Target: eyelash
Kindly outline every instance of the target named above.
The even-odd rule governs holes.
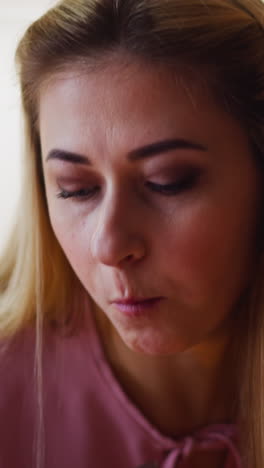
[[[164,196],[171,196],[176,195],[182,192],[192,189],[197,181],[199,175],[198,171],[193,171],[192,173],[185,176],[181,179],[179,181],[164,185],[160,184],[156,184],[152,182],[147,182],[146,185],[154,192],[156,192]],[[60,187],[61,191],[55,196],[57,197],[65,200],[70,198],[75,199],[80,202],[91,199],[98,187],[95,186],[92,190],[87,189],[81,189],[77,191],[70,192]]]

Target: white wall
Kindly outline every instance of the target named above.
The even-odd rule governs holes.
[[[14,66],[14,54],[17,42],[22,35],[27,26],[39,16],[55,2],[51,0],[0,0],[0,139],[1,143],[0,150],[0,251],[8,235],[18,198],[20,182],[21,166],[21,146],[19,101],[20,101],[19,91]]]

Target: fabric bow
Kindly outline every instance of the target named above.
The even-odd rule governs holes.
[[[168,447],[169,453],[161,466],[163,468],[177,468],[178,462],[187,459],[192,451],[196,448],[208,450],[215,450],[225,448],[229,449],[228,462],[225,468],[241,468],[241,458],[237,447],[232,439],[236,439],[236,426],[232,424],[214,424],[216,425],[211,425],[196,432],[191,436],[184,437],[180,440],[173,443]]]

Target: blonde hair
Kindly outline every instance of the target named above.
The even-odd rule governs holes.
[[[75,63],[85,67],[95,63],[100,64],[106,56],[121,53],[125,56],[138,58],[144,62],[166,64],[170,66],[186,65],[194,72],[206,76],[208,84],[219,98],[244,124],[251,140],[253,155],[263,168],[264,126],[264,6],[261,0],[63,0],[29,27],[17,48],[16,57],[21,86],[24,121],[25,146],[23,160],[23,182],[13,230],[0,258],[0,332],[2,337],[11,337],[31,323],[37,323],[37,357],[40,365],[41,343],[41,330],[44,322],[57,326],[58,330],[67,329],[73,332],[82,322],[83,304],[88,295],[80,283],[68,262],[52,230],[49,220],[41,162],[41,152],[38,128],[38,98],[41,85],[53,74],[68,67]],[[242,460],[246,467],[262,468],[264,464],[264,350],[263,275],[260,257],[259,268],[246,306],[247,314],[242,314],[238,325],[243,329],[240,354],[243,369],[238,397]]]

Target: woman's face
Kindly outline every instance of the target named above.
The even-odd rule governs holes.
[[[145,67],[133,64],[125,68],[117,64],[90,73],[66,72],[50,81],[40,94],[40,131],[44,174],[50,221],[56,237],[74,271],[95,303],[130,349],[148,354],[161,355],[182,351],[207,339],[226,322],[248,281],[255,241],[260,181],[246,134],[235,119],[225,112],[198,84],[193,86],[191,96],[166,69]],[[133,314],[120,310],[112,301],[130,298],[144,298],[163,297],[156,305]],[[70,197],[70,192],[78,192],[75,197]]]

